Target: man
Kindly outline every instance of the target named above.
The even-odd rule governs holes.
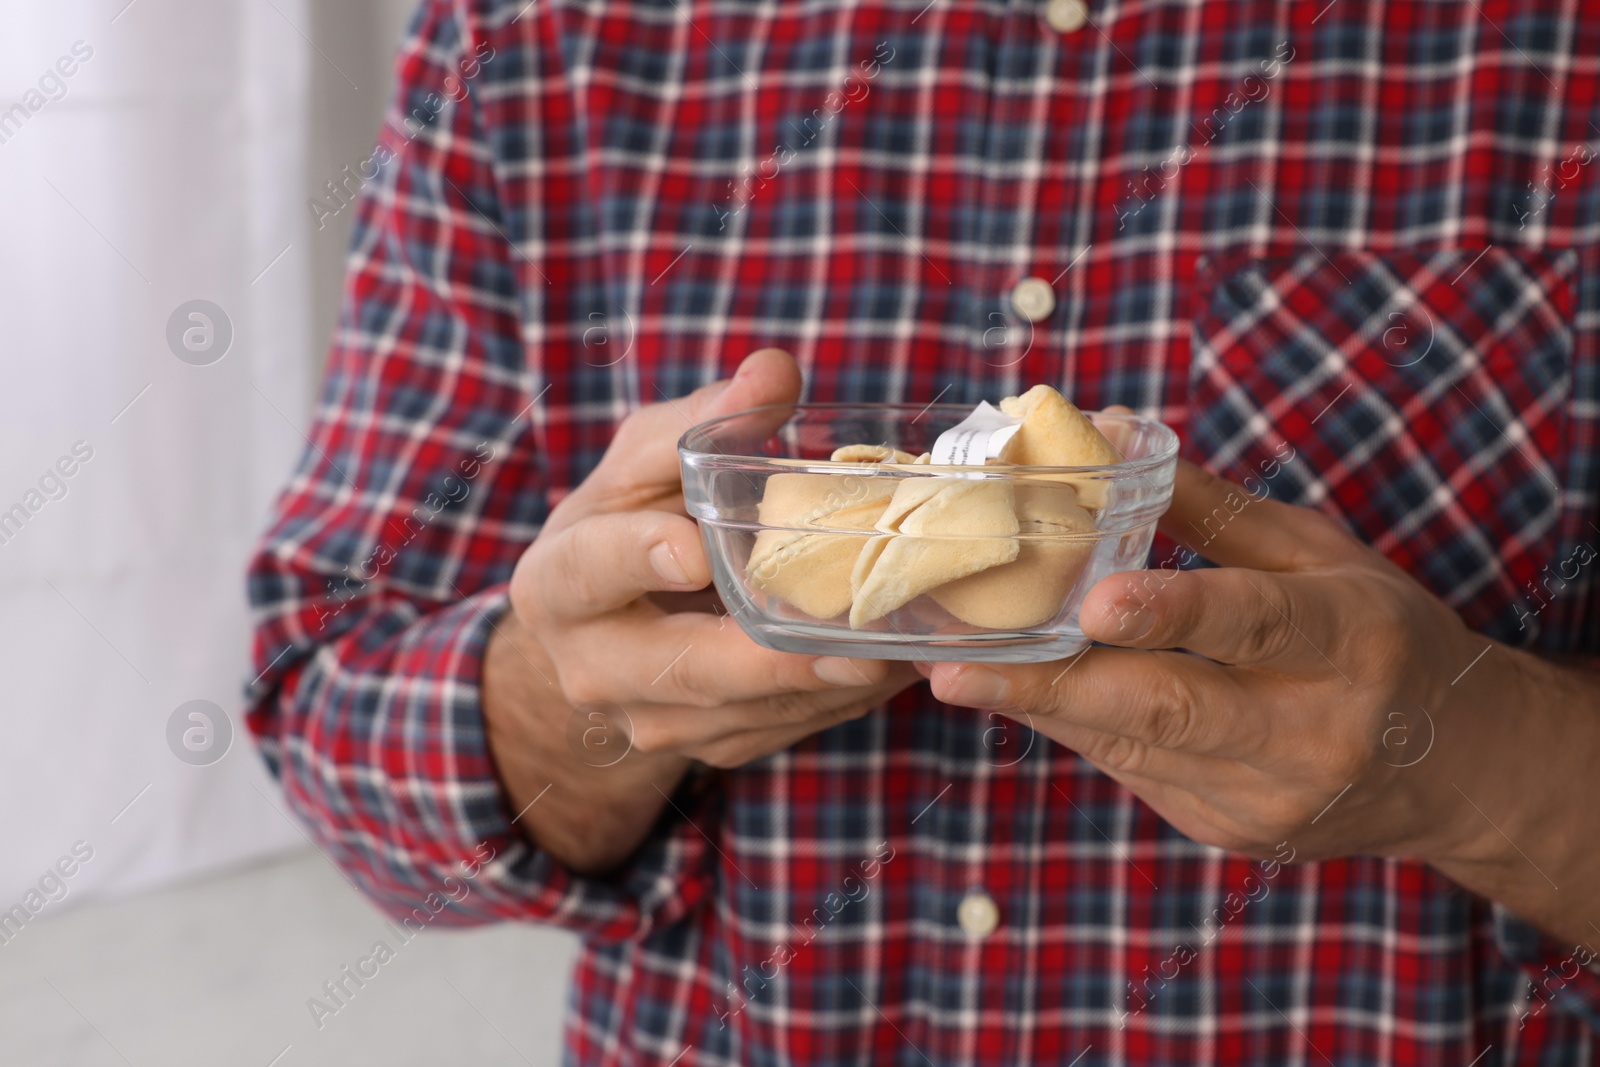
[[[391,914],[559,923],[584,935],[566,1036],[571,1063],[1569,1064],[1591,1061],[1600,1017],[1600,778],[1599,650],[1600,234],[1600,18],[1569,3],[1026,0],[777,4],[428,0],[404,49],[387,163],[362,200],[346,301],[313,436],[250,575],[260,622],[252,725],[292,804],[333,857]],[[1081,618],[1101,646],[1065,663],[1008,668],[801,657],[762,650],[707,603],[708,564],[680,499],[674,441],[692,422],[784,399],[973,403],[1052,383],[1085,408],[1130,405],[1179,429],[1187,463],[1150,569],[1097,585]]]

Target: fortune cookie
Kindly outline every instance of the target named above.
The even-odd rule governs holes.
[[[1022,426],[1001,451],[1000,460],[1005,463],[1028,466],[1098,466],[1123,462],[1123,456],[1083,413],[1050,386],[1039,384],[1019,396],[1003,398],[998,407],[1006,414],[1023,420]],[[1082,506],[1097,510],[1104,507],[1107,487],[1104,481],[1091,478],[1073,479]]]
[[[829,457],[833,462],[873,463],[894,463],[899,464],[916,462],[911,455],[886,445],[855,444],[838,447]]]
[[[1016,559],[1020,548],[1014,536],[1019,528],[1011,483],[1001,479],[903,478],[875,527],[885,535],[874,539],[859,553],[851,578],[853,597],[849,621],[853,630],[877,620],[931,589]]]
[[[966,477],[877,477],[873,471],[860,474],[780,474],[769,476],[757,516],[761,525],[746,569],[751,585],[817,619],[831,619],[847,612],[851,629],[866,627],[925,593],[953,617],[973,626],[999,630],[1022,629],[1042,624],[1058,613],[1087,566],[1094,547],[1095,514],[1107,505],[1107,484],[1099,478],[1040,474],[1026,479]],[[1022,423],[993,462],[1015,466],[1076,467],[1118,464],[1124,457],[1080,411],[1049,385],[1037,385],[1019,396],[1002,399],[999,408]],[[857,444],[838,447],[830,457],[834,462],[929,470],[932,453],[914,456],[886,445]]]
[[[952,615],[970,625],[992,629],[1023,629],[1044,623],[1058,613],[1086,567],[1093,550],[1094,518],[1076,502],[1076,493],[1071,485],[1018,483],[1015,487],[1020,540],[1018,556],[1012,561],[938,587],[930,592],[931,598]]]
[[[994,629],[1021,629],[1043,623],[1058,612],[1087,565],[1093,549],[1094,518],[1088,509],[1104,508],[1107,486],[1103,481],[1085,478],[1058,485],[1055,479],[1033,479],[1015,484],[1019,533],[1026,535],[1016,560],[932,590],[931,597],[954,616],[971,625]],[[999,461],[1024,466],[1096,466],[1122,462],[1123,457],[1086,416],[1050,386],[1039,384],[1017,397],[1003,398],[999,407],[1005,413],[1024,422],[1001,452]]]
[[[894,481],[869,474],[824,475],[795,473],[769,476],[756,518],[764,528],[758,534],[745,570],[751,585],[814,617],[827,620],[845,612],[852,603],[851,574],[861,548],[868,539],[857,535],[805,532],[805,528],[871,531],[893,495]],[[837,449],[832,458],[841,462],[880,461],[909,462],[911,456],[883,446],[855,445]]]

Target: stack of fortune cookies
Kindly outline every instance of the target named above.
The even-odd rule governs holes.
[[[1105,505],[1105,481],[1059,472],[1000,478],[951,476],[883,477],[888,470],[937,470],[927,453],[916,457],[883,445],[843,446],[832,453],[831,461],[862,465],[861,473],[786,473],[769,476],[757,514],[761,526],[746,569],[752,586],[817,619],[830,620],[847,612],[851,629],[869,625],[925,593],[956,620],[986,629],[1023,629],[1054,618],[1086,566],[1094,544],[1095,516]],[[1027,467],[1083,467],[1121,463],[1124,457],[1076,407],[1050,386],[1037,385],[1021,395],[1001,400],[1000,411],[1022,423],[991,464]]]

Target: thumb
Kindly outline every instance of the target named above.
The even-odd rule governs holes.
[[[799,399],[803,381],[793,356],[771,347],[748,355],[731,378],[717,381],[683,397],[647,405],[625,418],[599,464],[578,490],[585,496],[622,497],[634,501],[679,491],[681,480],[677,443],[685,431],[702,422],[763,405],[791,403]]]

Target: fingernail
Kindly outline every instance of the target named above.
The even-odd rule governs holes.
[[[982,666],[968,666],[957,678],[949,701],[960,706],[989,707],[1002,705],[1009,699],[1011,686],[1007,678],[998,672]]]
[[[1138,601],[1123,600],[1112,603],[1111,614],[1115,617],[1117,624],[1116,641],[1135,641],[1147,635],[1153,627],[1155,622],[1154,614]]]
[[[649,562],[657,574],[670,585],[685,586],[690,584],[689,578],[668,542],[659,542],[648,551]]]
[[[814,664],[813,671],[819,679],[832,685],[847,686],[858,686],[868,684],[868,679],[860,667],[850,659],[841,657],[820,657]]]

